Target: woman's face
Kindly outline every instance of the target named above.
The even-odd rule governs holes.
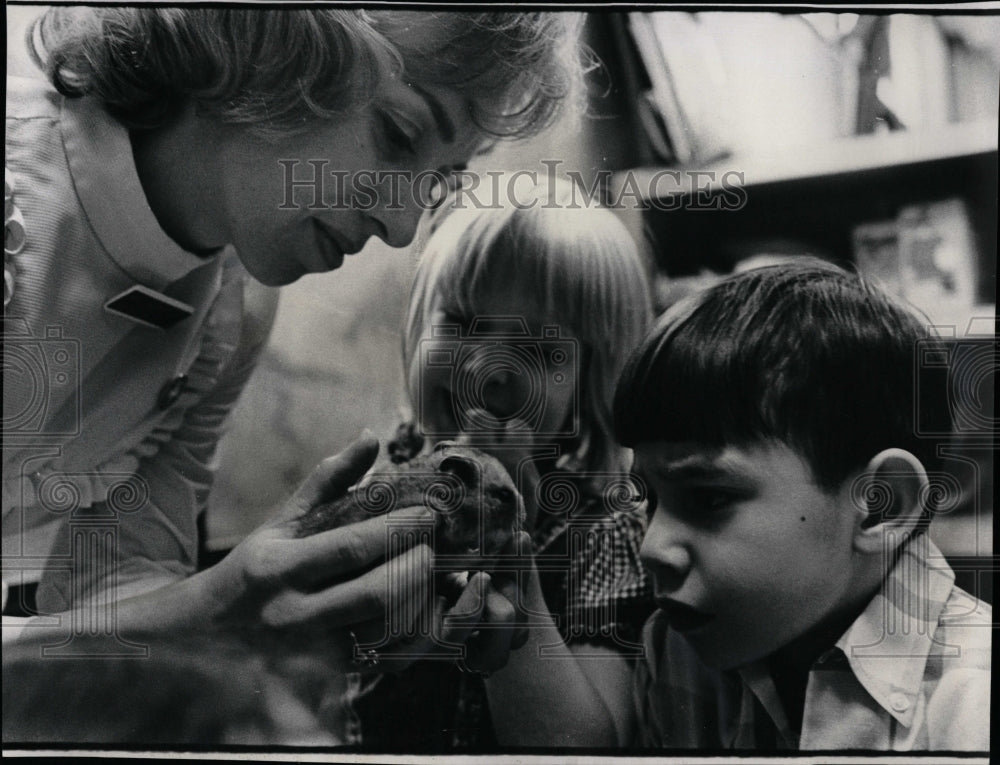
[[[233,131],[220,141],[215,171],[219,196],[214,211],[227,242],[234,244],[249,274],[267,285],[289,284],[305,274],[331,271],[341,266],[344,256],[359,252],[372,235],[397,248],[412,241],[422,213],[430,205],[437,179],[464,165],[482,144],[485,136],[472,124],[465,98],[446,88],[407,83],[400,76],[386,76],[378,86],[374,100],[338,120],[321,122],[308,133],[275,142]]]

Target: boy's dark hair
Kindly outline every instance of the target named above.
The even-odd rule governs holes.
[[[655,441],[691,441],[709,446],[746,445],[766,440],[781,441],[804,457],[818,486],[830,492],[882,450],[894,447],[910,450],[929,472],[938,468],[937,440],[917,434],[918,421],[926,432],[949,432],[951,424],[945,395],[944,374],[918,374],[919,345],[934,341],[924,322],[860,276],[814,258],[803,258],[800,263],[761,268],[737,274],[679,303],[663,315],[628,362],[616,390],[614,409],[616,437],[626,446]]]

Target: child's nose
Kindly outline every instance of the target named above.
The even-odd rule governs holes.
[[[680,588],[691,569],[693,560],[689,547],[684,541],[680,530],[657,514],[653,519],[640,547],[640,558],[645,566],[652,572],[656,581],[658,590],[672,591]]]
[[[502,369],[491,374],[485,380],[482,387],[484,400],[492,407],[504,408],[513,394],[512,385],[512,374],[508,371]]]
[[[495,417],[502,418],[511,416],[523,409],[526,402],[523,394],[519,389],[519,372],[503,364],[483,364],[472,370],[468,380],[473,396],[476,400],[477,405],[486,410]]]

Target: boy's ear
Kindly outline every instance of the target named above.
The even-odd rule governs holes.
[[[881,553],[884,548],[886,532],[891,531],[899,538],[915,529],[922,516],[928,492],[928,479],[925,468],[917,457],[904,449],[893,448],[877,453],[853,482],[850,491],[851,499],[858,514],[854,538],[855,550],[864,553]]]

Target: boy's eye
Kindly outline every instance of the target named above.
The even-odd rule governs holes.
[[[715,511],[723,509],[736,500],[736,496],[731,492],[721,490],[713,488],[701,487],[695,487],[688,490],[688,494],[692,508],[695,512],[702,511]]]
[[[657,508],[659,500],[658,496],[651,484],[647,483],[646,485],[647,489],[647,521],[651,522]]]

